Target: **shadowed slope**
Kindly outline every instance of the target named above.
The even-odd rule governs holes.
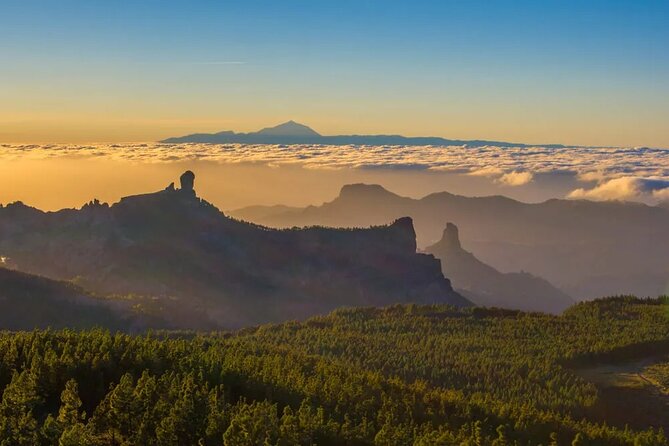
[[[130,325],[130,321],[126,320],[106,305],[101,299],[97,299],[81,288],[70,283],[57,281],[4,268],[0,268],[0,330],[29,330],[39,328],[80,328],[105,327],[113,330],[122,328]]]

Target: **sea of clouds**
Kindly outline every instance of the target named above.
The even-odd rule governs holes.
[[[502,185],[519,187],[532,182],[535,175],[550,173],[572,173],[584,184],[570,192],[567,197],[597,200],[641,200],[660,201],[669,200],[669,149],[643,148],[609,148],[575,147],[563,148],[525,147],[409,146],[363,146],[289,145],[209,144],[172,144],[142,143],[133,144],[66,145],[62,144],[38,145],[24,145],[8,144],[0,145],[0,161],[19,159],[45,159],[83,157],[103,158],[136,163],[167,163],[183,161],[205,161],[221,163],[253,163],[276,167],[284,165],[301,166],[308,169],[407,169],[445,172],[486,177]]]

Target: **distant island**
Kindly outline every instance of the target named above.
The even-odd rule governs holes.
[[[477,140],[464,140],[448,139],[440,137],[409,137],[398,135],[322,135],[305,125],[291,120],[274,127],[265,128],[256,132],[242,133],[237,133],[233,131],[223,131],[216,133],[199,133],[165,139],[158,142],[165,143],[209,143],[213,144],[230,143],[259,144],[312,144],[335,145],[428,145],[447,146],[452,145],[477,147],[484,146],[515,147],[527,147],[538,146],[550,148],[561,148],[570,147],[559,144],[525,144],[499,141]]]

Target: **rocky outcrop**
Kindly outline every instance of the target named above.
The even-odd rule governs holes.
[[[431,253],[440,259],[443,273],[452,280],[453,286],[475,303],[484,306],[490,306],[530,311],[539,311],[553,313],[559,313],[573,304],[573,300],[568,296],[543,279],[524,272],[518,273],[502,273],[477,259],[473,254],[463,249],[460,242],[459,231],[456,225],[449,222],[444,230],[442,238],[438,243],[427,248],[427,252]]]
[[[195,195],[194,185],[195,177],[194,173],[189,170],[185,172],[180,176],[180,183],[181,187],[180,191],[185,194],[191,195]]]
[[[460,240],[459,235],[459,231],[456,225],[450,222],[448,222],[444,230],[442,238],[440,242],[441,246],[446,250],[453,252],[458,251],[462,249]]]

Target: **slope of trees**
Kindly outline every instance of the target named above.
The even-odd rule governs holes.
[[[587,408],[597,400],[597,389],[568,371],[567,364],[633,357],[648,351],[668,351],[669,323],[666,299],[645,300],[623,297],[576,305],[560,316],[481,308],[457,309],[445,306],[400,306],[343,310],[305,322],[263,326],[231,334],[151,333],[140,336],[113,334],[105,330],[6,332],[0,335],[0,444],[5,445],[361,445],[559,445],[580,444],[607,445],[667,445],[667,440],[660,430],[635,431],[587,420]]]

